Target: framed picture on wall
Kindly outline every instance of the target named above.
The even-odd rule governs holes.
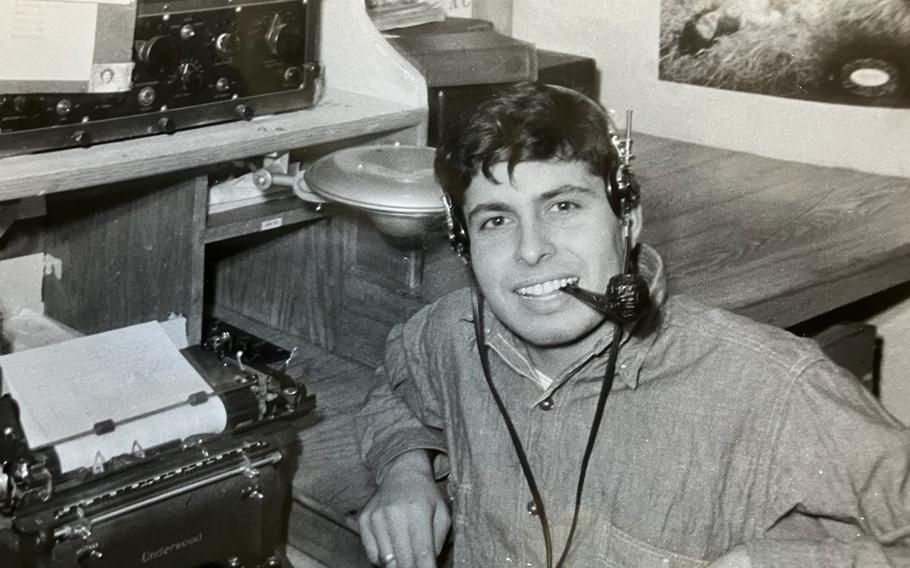
[[[910,0],[661,0],[659,80],[775,96],[844,104],[889,107],[910,107]]]

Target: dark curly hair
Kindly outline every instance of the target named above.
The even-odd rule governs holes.
[[[463,207],[465,193],[474,177],[480,173],[494,183],[503,183],[492,176],[491,169],[496,163],[507,162],[510,179],[517,164],[527,161],[544,161],[552,159],[584,162],[593,174],[603,177],[606,187],[615,187],[615,173],[620,160],[611,139],[606,111],[602,106],[578,92],[562,87],[523,83],[510,88],[480,106],[469,119],[447,132],[444,141],[437,150],[434,165],[437,179],[459,210]],[[618,215],[619,203],[611,199],[613,209]]]

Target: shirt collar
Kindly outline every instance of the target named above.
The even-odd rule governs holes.
[[[590,351],[583,354],[561,375],[549,380],[533,367],[525,343],[505,327],[485,304],[486,343],[499,358],[517,373],[544,389],[543,399],[572,377],[582,373],[603,371],[607,363],[612,327],[607,325],[601,336]],[[617,380],[626,387],[632,389],[637,388],[640,369],[654,339],[654,331],[659,319],[660,307],[666,298],[667,288],[663,260],[653,248],[642,244],[639,251],[638,266],[639,272],[648,283],[650,295],[650,306],[639,321],[624,330],[621,347],[617,363]]]

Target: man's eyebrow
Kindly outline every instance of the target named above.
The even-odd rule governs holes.
[[[569,194],[581,194],[594,195],[597,191],[591,187],[566,184],[540,194],[537,199],[539,201],[547,201],[556,198],[565,196]]]

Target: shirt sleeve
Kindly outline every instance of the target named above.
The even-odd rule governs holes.
[[[387,340],[384,362],[377,370],[374,378],[376,385],[369,394],[356,420],[361,456],[376,477],[380,482],[384,467],[396,457],[411,450],[420,449],[442,452],[446,449],[443,428],[442,396],[433,383],[430,361],[425,349],[428,320],[425,309],[406,324],[397,326],[391,331]]]
[[[772,441],[772,457],[767,478],[764,534],[746,545],[755,568],[789,568],[910,567],[910,430],[886,412],[874,398],[847,372],[826,359],[818,359],[798,374],[787,397],[782,397],[783,412]]]

